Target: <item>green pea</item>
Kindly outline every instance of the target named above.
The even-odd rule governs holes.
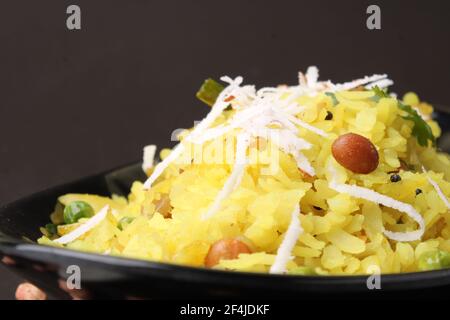
[[[309,267],[299,266],[301,267],[297,267],[289,271],[288,273],[292,275],[317,275],[317,274],[314,269],[315,268]]]
[[[435,250],[435,251],[426,252],[421,255],[419,259],[418,266],[419,270],[425,271],[428,270],[435,270],[450,267],[450,253],[448,252],[443,251],[439,250]]]
[[[123,230],[136,218],[132,217],[124,217],[120,219],[117,226],[119,230]]]
[[[57,233],[57,227],[55,224],[51,223],[50,223],[45,225],[45,228],[50,235],[51,236],[58,234]]]
[[[441,251],[441,264],[442,268],[450,268],[450,253],[448,252]]]
[[[74,201],[70,203],[65,207],[63,217],[64,215],[64,221],[66,224],[70,224],[75,223],[82,218],[88,218],[93,216],[94,214],[94,210],[91,205],[83,201]]]

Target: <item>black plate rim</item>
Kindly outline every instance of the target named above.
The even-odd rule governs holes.
[[[365,283],[370,274],[366,275],[347,275],[343,276],[335,275],[316,276],[268,274],[264,273],[236,271],[230,271],[215,269],[211,269],[173,264],[169,263],[115,256],[105,255],[68,249],[30,243],[20,240],[14,239],[11,241],[5,240],[0,238],[0,252],[8,254],[18,254],[25,257],[27,253],[32,254],[44,253],[57,256],[74,258],[92,262],[97,262],[111,266],[141,268],[146,270],[151,269],[155,270],[180,271],[191,273],[206,274],[214,276],[218,275],[227,277],[231,275],[242,276],[249,276],[264,279],[270,278],[285,279],[308,279],[333,281],[338,280],[351,280],[359,283],[363,281]],[[446,276],[450,276],[450,268],[438,270],[415,272],[384,274],[382,276],[385,281],[425,281]]]

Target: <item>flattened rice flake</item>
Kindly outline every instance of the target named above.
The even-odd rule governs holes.
[[[202,267],[211,244],[223,239],[241,239],[253,252],[240,255],[234,260],[222,260],[213,268],[239,271],[289,273],[311,272],[320,275],[338,274],[347,275],[371,273],[376,266],[384,273],[417,271],[420,255],[437,250],[450,251],[450,218],[448,198],[450,194],[450,157],[431,146],[419,146],[413,133],[414,123],[405,118],[394,97],[379,97],[374,89],[353,90],[361,86],[370,88],[377,84],[382,90],[392,83],[385,75],[376,75],[341,84],[318,80],[318,69],[311,66],[306,74],[300,74],[300,83],[295,86],[256,89],[252,86],[242,86],[242,78],[224,78],[227,85],[205,119],[193,129],[182,131],[180,144],[173,149],[162,149],[159,153],[162,160],[158,163],[153,162],[156,150],[153,145],[146,149],[144,168],[151,177],[144,183],[135,181],[127,199],[115,196],[111,198],[72,194],[61,197],[51,216],[57,227],[57,234],[47,234],[37,241],[42,244],[99,253]],[[331,153],[331,145],[339,136],[352,131],[366,137],[376,146],[380,159],[377,169],[369,174],[356,174],[337,164]],[[98,213],[90,219],[83,219],[72,225],[63,225],[62,212],[67,202],[81,200],[88,202]],[[433,107],[422,102],[415,93],[407,93],[402,103],[410,105],[423,117],[436,137],[441,133],[438,124],[430,117]],[[249,139],[239,151],[231,143],[224,156],[217,157],[215,146],[225,141],[235,141],[239,135],[248,135]],[[168,200],[168,216],[158,213],[155,203],[163,197]],[[213,159],[226,158],[221,162],[197,161],[199,156]],[[402,177],[399,182],[390,182],[392,171]],[[119,222],[124,217],[130,222],[120,229]],[[428,170],[421,173],[422,164]],[[112,210],[103,209],[108,204]],[[208,212],[207,219],[201,219]]]

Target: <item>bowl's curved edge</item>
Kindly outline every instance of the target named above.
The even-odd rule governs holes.
[[[33,244],[21,243],[15,241],[5,242],[0,240],[0,252],[5,255],[47,265],[57,266],[59,275],[64,277],[64,271],[69,265],[76,264],[89,268],[93,266],[104,271],[109,270],[111,274],[106,273],[110,278],[112,274],[119,275],[120,280],[140,279],[144,281],[158,278],[175,283],[205,286],[217,289],[221,288],[226,289],[233,285],[242,290],[268,290],[293,293],[319,293],[336,294],[344,292],[365,292],[369,290],[367,285],[370,275],[364,276],[312,276],[290,275],[278,275],[232,271],[216,270],[140,260],[89,253]],[[441,270],[396,274],[386,274],[380,276],[383,291],[416,290],[450,285],[450,268]],[[90,274],[88,271],[84,279],[88,282],[105,280],[97,273]]]

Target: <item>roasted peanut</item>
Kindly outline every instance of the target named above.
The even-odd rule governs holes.
[[[243,242],[236,239],[223,239],[225,240],[220,240],[216,242],[211,246],[205,259],[205,267],[212,267],[216,265],[223,259],[234,259],[238,258],[239,254],[244,253],[251,253],[250,248]]]
[[[373,171],[377,168],[379,161],[379,156],[377,150],[370,140],[360,135],[353,133],[349,133],[342,135],[335,140],[332,145],[332,153],[337,162],[347,169],[355,173],[363,174],[367,174]]]

